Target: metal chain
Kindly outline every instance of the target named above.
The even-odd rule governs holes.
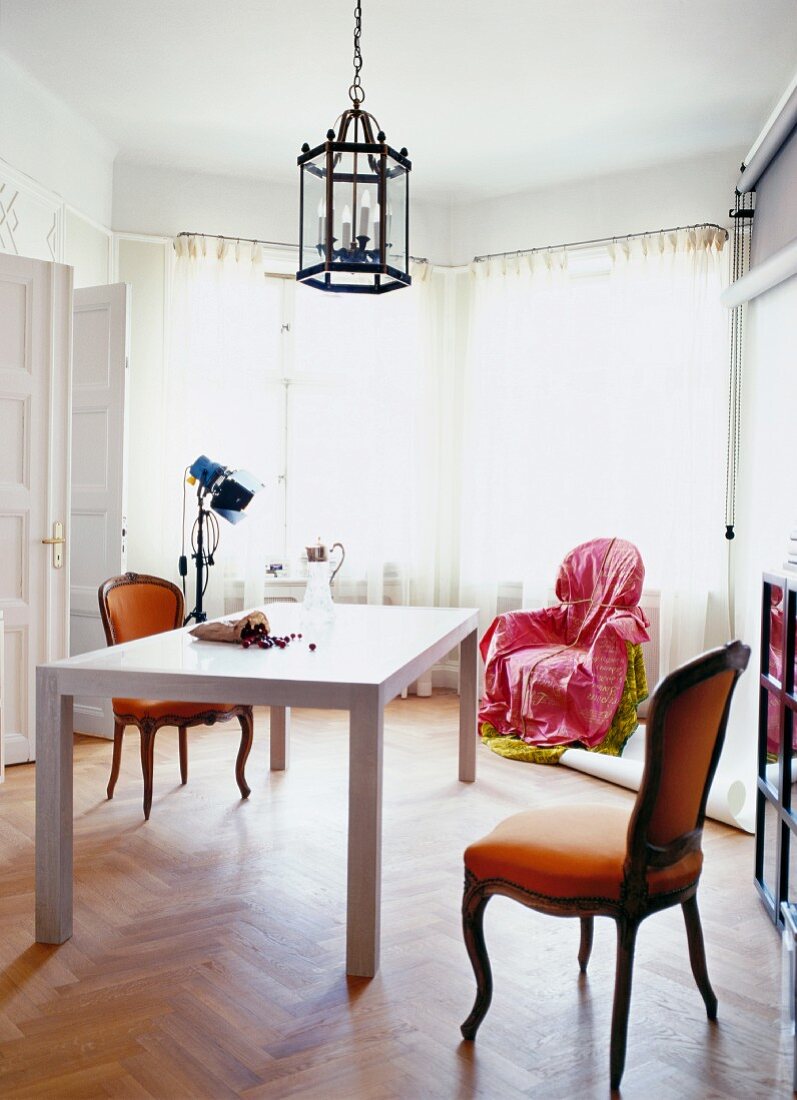
[[[360,41],[362,32],[362,15],[361,0],[356,0],[354,9],[355,25],[353,36],[353,54],[354,78],[349,90],[349,95],[355,108],[358,108],[365,98],[365,93],[362,85],[360,73],[363,63]]]
[[[725,505],[726,539],[735,538],[736,513],[736,500],[740,457],[744,342],[744,320],[745,308],[743,303],[730,311],[730,359],[728,405],[728,422]],[[750,213],[753,209],[753,192],[749,191],[740,196],[737,191],[735,198],[733,240],[732,271],[732,282],[736,282],[746,274],[750,266],[751,243],[753,227]]]

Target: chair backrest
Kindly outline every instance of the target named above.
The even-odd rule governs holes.
[[[642,781],[630,823],[626,875],[644,877],[648,867],[666,867],[700,846],[707,797],[723,745],[732,696],[737,680],[748,664],[751,649],[737,640],[704,654],[676,670],[661,681],[651,701],[647,722],[646,760]]]
[[[184,601],[180,589],[168,580],[152,576],[129,573],[108,579],[99,587],[98,596],[100,611],[108,645],[114,645],[174,629],[183,625]]]
[[[567,608],[566,641],[571,644],[578,638],[581,644],[590,644],[601,625],[618,609],[638,607],[643,587],[645,572],[641,556],[635,545],[621,538],[599,538],[579,545],[568,553],[561,564],[556,582],[556,596]]]

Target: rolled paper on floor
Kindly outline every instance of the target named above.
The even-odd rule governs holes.
[[[615,757],[572,748],[563,754],[560,764],[634,791],[639,790],[644,766],[645,729],[641,726],[629,740],[622,757]],[[718,771],[709,793],[706,810],[706,816],[750,833],[754,832],[755,785],[752,779],[749,789],[742,778]]]

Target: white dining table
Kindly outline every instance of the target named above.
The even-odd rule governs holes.
[[[300,604],[283,603],[265,607],[274,635],[304,634],[284,648],[264,650],[196,640],[185,628],[39,666],[36,685],[36,940],[60,945],[72,936],[73,898],[73,696],[141,698],[270,706],[270,769],[282,770],[288,766],[290,707],[349,710],[348,862],[346,970],[349,975],[372,977],[379,967],[382,824],[383,730],[385,705],[458,645],[460,660],[458,776],[463,783],[475,780],[477,692],[477,613],[474,609],[338,605],[333,619],[325,624],[307,623]]]

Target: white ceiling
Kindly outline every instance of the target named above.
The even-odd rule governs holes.
[[[367,102],[394,145],[409,147],[416,193],[473,197],[502,193],[719,150],[746,150],[797,67],[797,3],[793,0],[486,0],[363,0],[363,78]],[[125,159],[224,173],[283,179],[295,176],[295,160],[302,142],[318,143],[348,101],[354,0],[7,0],[0,0],[0,46],[114,143]]]

